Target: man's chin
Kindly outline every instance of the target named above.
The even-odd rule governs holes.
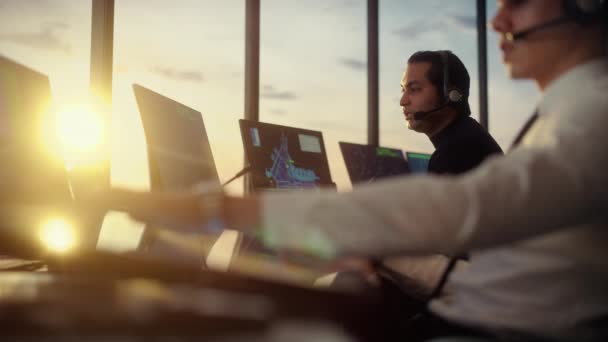
[[[520,79],[524,79],[528,78],[528,75],[524,72],[523,68],[520,67],[516,65],[509,64],[508,66],[507,64],[507,69],[509,77],[514,80]]]
[[[415,132],[420,132],[420,128],[418,124],[415,120],[411,120],[413,121],[407,121],[407,128],[410,130],[417,131]]]

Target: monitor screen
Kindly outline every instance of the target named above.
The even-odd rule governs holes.
[[[350,179],[353,184],[364,182],[371,182],[376,179],[409,173],[409,167],[401,150],[377,146],[340,142],[340,147]]]
[[[68,177],[60,151],[58,138],[54,128],[54,114],[51,107],[51,89],[48,77],[0,55],[0,159],[3,165],[0,174],[0,186],[3,190],[3,194],[14,200],[21,197],[25,200],[71,200],[71,194]]]
[[[147,144],[151,189],[155,191],[188,191],[199,182],[211,182],[221,186],[201,113],[195,110],[135,83],[133,87],[141,118]],[[140,240],[139,249],[153,255],[182,263],[202,265],[206,253],[202,243],[193,249],[186,248],[177,242],[185,236],[191,241],[205,241],[211,245],[224,227],[219,218],[211,219],[206,225],[186,225],[167,222],[165,224],[157,223],[152,226],[147,226]],[[176,231],[184,235],[177,234],[178,238],[171,238]],[[157,231],[151,227],[162,229]]]
[[[430,154],[422,153],[410,152],[406,152],[407,159],[410,169],[411,173],[428,173],[428,166],[431,156]]]
[[[322,134],[321,132],[277,125],[247,120],[239,120],[246,158],[251,168],[250,172],[253,188],[257,190],[312,189],[327,186],[334,186],[330,174],[329,167]]]
[[[186,190],[198,183],[204,181],[217,182],[219,187],[219,179],[201,113],[180,103],[134,83],[133,88],[140,113],[147,143],[151,183],[152,190]]]

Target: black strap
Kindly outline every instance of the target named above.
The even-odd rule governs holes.
[[[458,260],[463,257],[458,256],[456,257],[451,257],[437,285],[429,298],[429,301],[439,296],[441,293],[447,281],[450,274],[453,270]],[[512,143],[510,149],[511,150],[520,144],[523,139],[528,132],[539,117],[538,109],[529,118],[521,129]]]
[[[510,150],[511,150],[520,144],[524,137],[528,132],[534,123],[535,123],[539,116],[538,110],[536,110],[533,114],[526,122],[515,138],[511,145]]]
[[[438,297],[441,293],[446,283],[449,276],[455,267],[458,261],[462,257],[451,257],[437,284],[429,297],[429,301],[433,299]]]

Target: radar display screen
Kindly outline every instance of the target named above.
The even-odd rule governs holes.
[[[410,172],[408,164],[401,150],[377,146],[357,144],[353,143],[339,142],[340,147],[350,179],[353,184],[365,182],[371,182],[377,179],[393,176],[406,174]]]
[[[428,172],[428,167],[431,156],[430,154],[422,153],[410,152],[406,152],[407,161],[410,167],[411,172],[419,174]]]
[[[288,189],[313,189],[321,187],[334,185],[331,179],[328,162],[321,132],[277,125],[247,120],[240,120],[240,125],[246,157],[251,168],[251,177],[253,188],[257,190]]]

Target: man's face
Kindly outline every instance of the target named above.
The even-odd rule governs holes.
[[[562,14],[561,1],[553,0],[498,0],[498,10],[492,21],[493,29],[504,36],[500,41],[500,47],[502,51],[503,61],[509,70],[510,76],[516,79],[521,78],[540,79],[551,73],[552,61],[559,57],[567,43],[567,39],[572,39],[572,24],[561,25],[548,29],[535,32],[523,39],[511,42],[504,38],[505,33],[519,32],[560,17]]]
[[[401,86],[402,94],[400,102],[409,129],[422,133],[430,133],[436,126],[435,120],[441,112],[441,110],[428,116],[423,120],[415,120],[413,114],[416,112],[433,110],[441,104],[438,93],[438,89],[427,79],[427,73],[431,66],[431,62],[422,62],[418,63],[412,63],[408,64],[401,81]]]

